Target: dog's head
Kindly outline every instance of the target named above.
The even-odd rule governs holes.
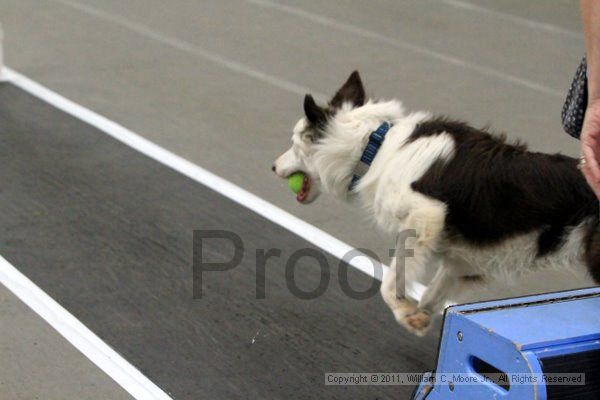
[[[300,203],[307,204],[315,200],[320,193],[322,179],[313,161],[318,146],[327,133],[327,126],[329,122],[342,107],[361,107],[365,102],[365,91],[358,72],[354,71],[325,107],[317,105],[313,97],[308,93],[304,99],[304,110],[305,116],[298,121],[293,130],[292,141],[292,146],[275,161],[272,168],[275,173],[282,178],[286,178],[296,172],[303,172],[305,176],[301,190],[297,193],[297,199]]]

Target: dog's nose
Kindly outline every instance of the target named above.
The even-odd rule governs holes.
[[[275,172],[276,172],[276,167],[274,163],[272,166],[272,171]]]

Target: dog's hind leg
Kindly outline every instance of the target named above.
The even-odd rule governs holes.
[[[418,308],[432,315],[442,310],[448,301],[461,285],[459,277],[456,274],[450,267],[444,265],[439,268],[434,277],[423,294],[419,302]]]
[[[446,305],[450,302],[458,302],[466,300],[474,300],[469,297],[474,290],[484,288],[491,284],[491,277],[480,274],[482,273],[471,266],[465,261],[459,258],[446,255],[443,258],[443,263],[437,271],[424,293],[419,303],[419,308],[428,312],[433,315],[443,310]]]

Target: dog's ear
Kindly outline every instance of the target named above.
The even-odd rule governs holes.
[[[344,102],[350,102],[355,108],[364,105],[365,99],[365,91],[358,71],[353,71],[342,87],[337,92],[330,102],[330,105],[335,108],[340,108]]]
[[[309,122],[316,126],[320,126],[324,124],[326,120],[326,112],[320,106],[319,108],[311,94],[306,94],[304,101],[304,110],[307,118]]]

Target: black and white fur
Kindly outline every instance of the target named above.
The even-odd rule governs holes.
[[[417,237],[407,244],[415,253],[405,261],[406,278],[411,280],[427,265],[437,265],[437,272],[418,304],[396,293],[396,266],[394,261],[382,284],[381,293],[398,322],[415,334],[424,335],[430,324],[430,316],[441,310],[449,299],[456,299],[477,285],[491,285],[500,279],[542,269],[577,270],[600,282],[600,238],[598,224],[598,202],[577,167],[577,160],[558,154],[553,155],[531,152],[522,144],[508,144],[503,138],[465,124],[422,112],[406,113],[398,101],[367,101],[359,74],[354,72],[325,108],[318,106],[309,94],[304,101],[305,116],[294,127],[292,147],[275,161],[274,170],[282,179],[297,171],[304,171],[309,177],[304,204],[317,198],[321,188],[341,199],[352,201],[366,210],[381,229],[393,235],[408,229],[415,229]],[[362,177],[351,193],[347,191],[351,176],[371,133],[385,120],[394,124],[366,175]]]

